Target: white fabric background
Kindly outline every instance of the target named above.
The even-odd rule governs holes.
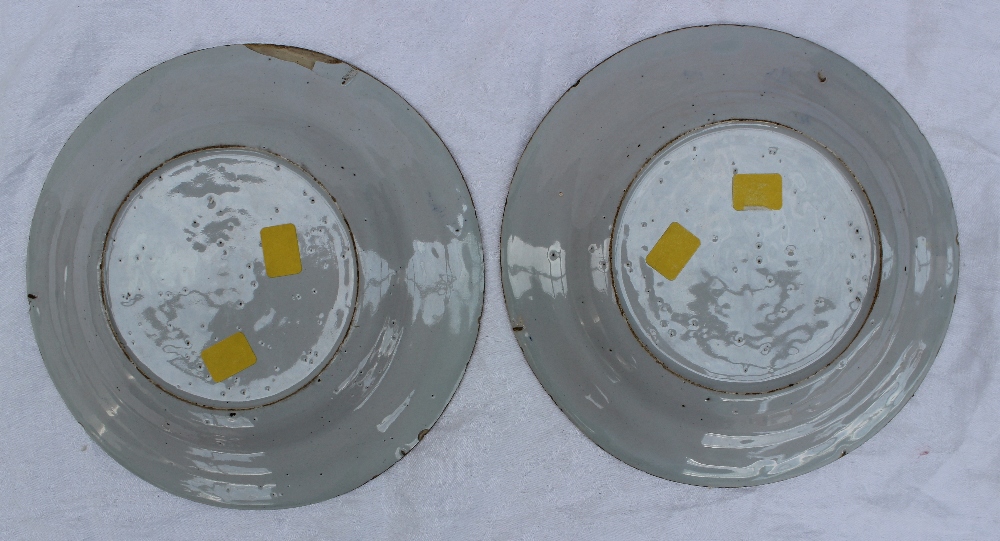
[[[954,2],[787,1],[469,2],[227,2],[91,2],[3,0],[0,9],[0,539],[274,539],[463,538],[897,539],[998,538],[1000,529],[1000,379],[995,358],[1000,342],[997,275],[1000,270],[1000,33],[1000,5],[993,0]],[[479,341],[462,385],[438,424],[410,455],[367,485],[334,500],[286,511],[234,511],[198,504],[164,493],[127,472],[89,440],[58,396],[37,351],[28,317],[24,263],[33,208],[50,165],[72,131],[101,100],[140,72],[187,51],[244,41],[282,43],[317,50],[348,61],[382,80],[416,107],[450,147],[469,183],[481,224],[487,256],[486,304]],[[961,231],[961,277],[955,315],[944,346],[922,387],[897,418],[856,452],[820,470],[778,484],[746,489],[705,489],[663,481],[621,463],[595,446],[558,410],[530,372],[509,329],[500,286],[497,247],[505,195],[519,154],[546,111],[582,74],[613,53],[645,37],[684,26],[726,22],[766,26],[809,39],[853,61],[887,88],[913,116],[936,152],[951,186]]]

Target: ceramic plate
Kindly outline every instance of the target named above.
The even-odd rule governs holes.
[[[609,58],[579,80],[557,102],[534,133],[517,166],[505,210],[501,246],[503,285],[513,329],[531,368],[557,404],[596,444],[632,466],[666,479],[704,486],[754,485],[788,478],[827,464],[855,448],[886,424],[915,392],[942,343],[954,304],[958,267],[957,227],[947,183],[932,151],[911,118],[884,88],[850,62],[808,41],[775,31],[741,26],[710,26],[674,31],[639,42]]]
[[[31,229],[27,268],[32,321],[42,358],[63,398],[84,429],[116,460],[147,481],[189,499],[229,507],[287,507],[311,503],[347,492],[383,472],[423,438],[455,392],[474,347],[483,300],[483,256],[477,220],[461,173],[445,146],[420,115],[388,87],[351,65],[311,51],[271,45],[240,45],[201,50],[170,60],[136,77],[101,103],[74,132],[58,156],[43,187]]]

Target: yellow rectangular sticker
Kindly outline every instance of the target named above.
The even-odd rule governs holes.
[[[738,211],[759,209],[780,210],[782,206],[782,178],[780,174],[772,173],[770,174],[737,174],[733,175],[732,188],[733,208]]]
[[[673,221],[668,227],[647,255],[645,261],[649,266],[669,280],[674,281],[686,265],[700,246],[700,239],[678,223]]]
[[[242,371],[256,363],[256,357],[248,341],[242,332],[238,332],[201,351],[202,359],[212,379],[218,383]]]
[[[302,271],[300,253],[296,229],[293,223],[262,228],[260,232],[265,268],[268,277],[273,278],[297,274]]]

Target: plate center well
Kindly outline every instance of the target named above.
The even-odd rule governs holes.
[[[756,393],[773,391],[801,381],[832,362],[857,335],[876,294],[880,256],[878,230],[867,198],[849,169],[828,150],[795,130],[768,122],[730,121],[699,128],[666,146],[639,174],[627,191],[615,222],[612,245],[612,269],[617,299],[635,336],[666,369],[698,385],[725,392]]]
[[[251,407],[281,400],[312,380],[334,355],[347,331],[356,302],[357,266],[351,233],[334,199],[312,176],[289,161],[265,151],[240,148],[215,148],[188,153],[165,162],[142,180],[119,209],[108,234],[103,263],[103,291],[110,324],[127,354],[142,372],[164,390],[187,401],[215,408]]]

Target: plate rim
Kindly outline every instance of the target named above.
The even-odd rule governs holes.
[[[825,46],[806,38],[781,30],[754,24],[728,23],[708,23],[677,27],[650,35],[630,43],[595,63],[582,74],[553,101],[522,146],[516,165],[509,181],[503,209],[498,245],[500,282],[509,326],[525,362],[548,397],[564,416],[592,443],[616,460],[642,473],[680,484],[712,488],[738,488],[766,485],[811,473],[845,456],[871,439],[901,412],[923,382],[948,336],[958,294],[958,284],[961,272],[960,235],[951,188],[929,141],[915,120],[892,93],[862,67]],[[512,193],[525,165],[526,156],[546,122],[566,96],[591,74],[623,53],[642,44],[677,33],[707,29],[739,29],[771,34],[793,39],[831,55],[857,70],[894,102],[930,152],[932,163],[928,165],[939,172],[947,198],[947,210],[956,235],[954,241],[954,255],[949,263],[952,270],[951,286],[954,296],[949,303],[937,346],[919,368],[914,378],[911,392],[902,396],[898,404],[886,415],[872,425],[865,436],[853,441],[838,453],[825,455],[791,472],[734,483],[695,482],[691,477],[682,478],[653,471],[642,466],[635,455],[623,456],[608,444],[593,437],[587,425],[556,398],[526,347],[527,343],[520,336],[525,327],[522,323],[515,321],[508,274],[509,260],[506,247],[509,235],[508,214],[512,204]],[[846,349],[835,357],[831,363],[806,379],[814,378],[835,363],[849,350],[856,340],[857,336],[847,344]],[[844,164],[857,181],[857,176],[839,153],[833,152],[824,142],[816,141],[821,147],[826,148]],[[659,149],[662,150],[686,134],[704,128],[708,124],[692,128],[674,137]],[[884,260],[877,265],[879,286],[883,280],[882,271]],[[877,287],[866,320],[871,314],[879,295]],[[881,259],[885,259],[881,234],[877,242]],[[858,184],[865,192],[865,202],[871,206],[870,198],[859,180]],[[635,178],[627,185],[622,197],[623,202]],[[647,159],[635,174],[637,178],[646,167]],[[827,82],[821,70],[817,75],[821,82]],[[878,217],[872,207],[871,217],[877,223]],[[786,125],[772,119],[762,121]],[[667,371],[672,377],[687,380]],[[615,302],[618,306],[617,291],[614,291]],[[616,219],[612,224],[612,237]],[[611,254],[609,250],[609,275]],[[724,119],[719,122],[739,119]],[[648,159],[655,157],[657,150]]]
[[[98,101],[90,111],[83,115],[61,145],[40,186],[39,194],[35,201],[25,249],[25,287],[35,348],[63,404],[90,439],[127,471],[170,495],[214,507],[237,509],[283,509],[314,505],[349,493],[388,471],[414,450],[444,415],[464,380],[469,364],[479,348],[479,337],[482,331],[481,322],[485,307],[486,273],[486,260],[479,213],[466,176],[452,150],[427,118],[397,90],[357,65],[312,49],[290,45],[253,42],[232,42],[193,49],[164,59],[135,73]],[[296,55],[308,62],[342,64],[351,70],[351,78],[362,73],[390,92],[418,118],[440,146],[461,182],[456,184],[459,193],[469,204],[474,230],[471,236],[479,254],[471,263],[470,270],[473,315],[469,349],[443,402],[440,410],[419,433],[413,444],[369,478],[346,489],[328,489],[339,482],[334,480],[302,501],[269,500],[274,503],[263,505],[239,501],[222,501],[199,496],[190,491],[181,490],[178,485],[165,485],[132,461],[89,426],[83,416],[85,412],[70,398],[68,387],[58,382],[52,367],[42,352],[41,342],[47,338],[42,335],[38,304],[43,300],[39,294],[46,286],[35,276],[49,272],[36,273],[32,267],[33,259],[48,260],[49,245],[39,242],[38,224],[50,220],[39,212],[49,181],[60,158],[72,142],[79,129],[93,120],[106,101],[151,71],[187,56],[228,48],[245,48],[258,54],[283,61],[303,64],[295,59],[284,58],[275,52]],[[355,266],[355,282],[356,296],[348,328],[339,345],[344,343],[352,332],[362,299],[360,261]],[[242,145],[220,145],[210,148],[233,147],[247,148],[276,155],[300,168],[329,194],[329,189],[304,165],[271,149]],[[138,178],[119,205],[123,205],[149,174],[173,158],[169,158]],[[282,402],[287,396],[279,400],[244,408],[207,408],[221,411],[247,411]],[[321,376],[336,355],[338,346],[322,368],[316,371],[309,383],[300,386],[300,391]],[[356,254],[360,254],[355,236],[351,230],[349,237]],[[171,393],[163,394],[201,408],[206,406],[187,401]],[[102,318],[111,327],[106,308],[102,302]],[[204,149],[199,147],[176,154],[174,158]],[[116,209],[112,214],[112,226],[119,213]],[[62,344],[62,338],[52,335],[53,340]],[[123,355],[135,364],[123,348]],[[160,386],[146,377],[156,387]]]

